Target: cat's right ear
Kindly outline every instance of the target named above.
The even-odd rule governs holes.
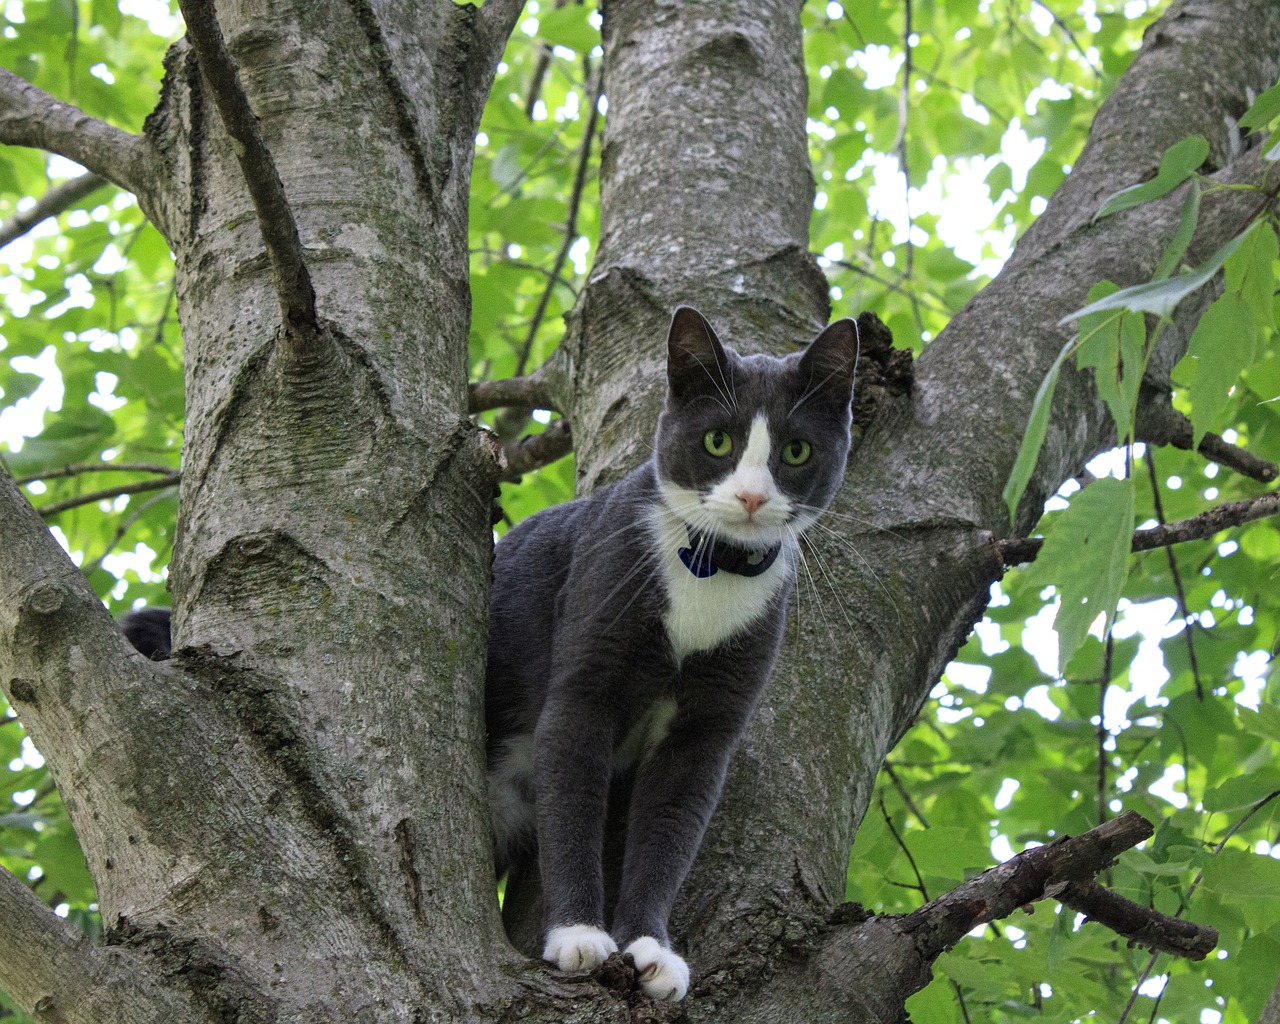
[[[726,375],[728,360],[724,349],[708,322],[695,308],[682,306],[676,309],[671,322],[668,338],[668,380],[672,395],[679,397],[691,397],[703,391],[719,394],[728,392]]]

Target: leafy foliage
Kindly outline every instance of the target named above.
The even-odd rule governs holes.
[[[1217,502],[1255,496],[1262,486],[1185,452],[1134,447],[1091,464],[1096,481],[1050,501],[1041,559],[996,585],[987,615],[892,758],[849,859],[848,896],[880,912],[906,911],[1014,851],[1131,808],[1160,823],[1155,839],[1121,859],[1107,881],[1130,898],[1218,927],[1221,949],[1199,964],[1149,956],[1049,903],[964,941],[936,964],[935,980],[908,1004],[917,1021],[1119,1018],[1136,987],[1129,1019],[1255,1021],[1280,968],[1280,865],[1274,855],[1280,799],[1280,700],[1273,661],[1280,616],[1280,533],[1264,520],[1201,543],[1120,559],[1133,526],[1190,516]],[[810,241],[829,277],[836,314],[874,310],[906,347],[927,345],[992,275],[1064,177],[1086,138],[1091,115],[1125,69],[1161,2],[1077,4],[1071,0],[929,3],[905,4],[806,4],[810,148],[818,189]],[[130,483],[156,487],[68,507],[48,520],[113,612],[168,599],[163,586],[176,512],[175,487],[161,470],[177,468],[183,412],[180,342],[167,246],[129,198],[105,187],[0,253],[0,435],[34,434],[3,457],[42,507]],[[530,3],[504,57],[478,134],[471,203],[472,373],[479,380],[532,371],[554,352],[591,262],[599,229],[598,161],[602,124],[589,128],[598,80],[599,19],[592,3]],[[1059,368],[1070,358],[1094,375],[1122,439],[1129,437],[1149,339],[1138,310],[1163,312],[1225,271],[1225,291],[1204,317],[1174,378],[1197,437],[1212,430],[1272,461],[1280,460],[1280,359],[1275,343],[1275,227],[1261,221],[1200,267],[1180,271],[1207,186],[1195,176],[1203,147],[1192,139],[1166,153],[1157,176],[1109,199],[1100,216],[1162,195],[1188,181],[1182,224],[1151,285],[1095,290],[1038,401],[1009,495],[1014,508],[1033,469]],[[5,5],[2,64],[103,119],[135,132],[157,99],[161,55],[178,24],[122,12],[112,0],[29,0]],[[89,929],[96,927],[91,884],[47,768],[7,709],[0,707],[0,862]],[[76,172],[66,161],[22,149],[0,151],[0,218]],[[504,488],[503,507],[511,522],[572,495],[571,457]],[[1263,94],[1240,124],[1261,133],[1280,118],[1280,85]],[[548,418],[482,417],[506,436],[541,429]]]

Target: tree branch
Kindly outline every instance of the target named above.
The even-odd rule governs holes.
[[[1187,417],[1172,406],[1166,391],[1160,401],[1146,401],[1141,404],[1135,439],[1158,446],[1169,445],[1188,451],[1192,450],[1194,437],[1192,425]],[[1204,458],[1263,483],[1269,483],[1280,477],[1280,468],[1240,447],[1226,442],[1219,434],[1205,433],[1196,449]]]
[[[5,69],[0,69],[0,143],[39,148],[62,155],[79,163],[92,172],[135,194],[146,193],[154,183],[155,169],[152,162],[150,148],[144,137],[131,134],[88,115],[74,106],[63,102]]]
[[[536,373],[529,376],[477,382],[469,385],[469,413],[473,414],[497,408],[516,407],[563,412],[547,381]]]
[[[558,420],[549,424],[541,434],[527,436],[504,445],[503,450],[506,465],[500,472],[499,480],[518,483],[522,476],[558,460],[573,450],[573,440],[568,421]]]
[[[190,41],[203,77],[212,94],[224,126],[232,140],[256,212],[262,237],[273,267],[277,294],[287,337],[302,351],[311,350],[321,333],[316,312],[314,289],[305,263],[298,228],[273,159],[239,79],[238,67],[228,51],[217,21],[214,3],[198,0],[179,0]]]
[[[1133,537],[1131,551],[1137,553],[1187,541],[1208,539],[1220,531],[1280,513],[1280,492],[1273,491],[1255,498],[1222,505],[1192,517],[1154,528],[1136,531]],[[1036,538],[998,540],[996,547],[1006,567],[1033,561],[1043,544],[1043,538]]]
[[[1063,904],[1112,930],[1136,945],[1194,960],[1203,960],[1217,945],[1217,930],[1159,913],[1122,897],[1091,880],[1071,882],[1054,895]]]
[[[0,977],[0,988],[9,994],[24,1011],[45,1020],[80,1022],[109,1020],[133,1024],[198,1021],[206,1019],[173,989],[160,985],[135,957],[121,949],[92,946],[88,938],[58,917],[12,874],[0,867]]]
[[[181,473],[172,473],[164,477],[90,492],[58,502],[42,506],[38,510],[41,516],[47,518],[67,510],[123,495],[147,492],[178,485],[181,480]]]
[[[0,521],[5,522],[5,543],[0,545],[0,681],[9,687],[10,703],[25,705],[20,708],[29,731],[36,722],[26,718],[34,709],[30,699],[22,700],[21,676],[54,670],[52,652],[74,640],[85,650],[106,656],[111,650],[123,654],[129,649],[97,596],[51,534],[11,477],[0,471]],[[99,719],[93,728],[102,730],[106,724]]]
[[[166,475],[175,474],[175,467],[166,465],[146,463],[82,463],[70,464],[51,470],[18,478],[14,481],[21,486],[36,481],[44,481],[98,472],[139,472]]]
[[[1090,878],[1113,862],[1119,854],[1155,834],[1152,825],[1135,812],[1128,811],[1078,837],[1062,837],[1043,846],[1034,847],[986,871],[904,917],[899,924],[912,937],[922,956],[930,962],[974,928],[1005,917],[1028,904],[1050,897],[1055,898],[1072,882]]]
[[[51,188],[28,209],[17,213],[0,225],[0,248],[4,247],[30,230],[46,218],[56,216],[107,184],[106,179],[93,173],[78,176]]]
[[[885,1011],[901,1008],[902,1000],[928,983],[935,959],[978,926],[989,924],[1042,899],[1053,898],[1118,931],[1125,939],[1201,959],[1218,941],[1213,929],[1167,918],[1098,887],[1092,877],[1113,863],[1118,855],[1155,834],[1152,825],[1134,811],[1127,811],[1077,837],[1063,837],[1026,851],[988,870],[909,914],[869,916],[854,904],[843,905],[832,917],[833,930],[815,958],[816,979],[862,1001],[859,1019],[897,1019]],[[873,993],[857,981],[869,972],[885,981]]]

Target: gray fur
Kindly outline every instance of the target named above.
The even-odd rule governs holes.
[[[610,933],[620,946],[649,935],[668,947],[667,918],[717,802],[728,765],[777,659],[798,553],[795,535],[825,508],[841,481],[849,449],[850,405],[858,335],[852,320],[834,323],[804,352],[781,358],[739,355],[723,347],[699,313],[682,307],[673,318],[668,341],[669,394],[657,428],[655,457],[616,484],[580,500],[545,510],[515,527],[496,547],[486,694],[489,758],[499,873],[537,852],[550,927],[605,924],[602,852],[607,803],[616,777],[625,771],[630,795],[622,879]],[[786,524],[770,529],[700,520],[698,528],[746,546],[782,543],[782,556],[763,576],[695,578],[676,560],[674,548],[683,542],[682,508],[672,508],[673,493],[705,495],[735,470],[760,414],[769,427],[768,470],[780,493],[776,507],[794,505]],[[809,441],[813,453],[802,467],[783,464],[779,451],[792,438]],[[703,436],[716,428],[730,433],[732,456],[717,458],[707,452]]]

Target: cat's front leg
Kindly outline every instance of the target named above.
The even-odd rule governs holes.
[[[638,770],[630,804],[621,888],[611,933],[636,962],[641,988],[655,999],[680,1000],[687,993],[690,971],[684,960],[670,948],[666,924],[680,887],[691,866],[722,787],[726,769],[740,732],[735,723],[720,715],[705,717],[678,714],[669,734],[650,752]]]
[[[548,926],[542,958],[567,971],[591,971],[619,947],[604,927],[603,839],[612,762],[614,732],[607,712],[594,714],[579,701],[549,699],[540,717],[535,738],[535,773],[539,858]]]
[[[609,933],[599,926],[584,924],[551,927],[546,935],[542,958],[565,971],[593,971],[611,954],[618,951],[618,946]]]
[[[776,646],[769,642],[781,625],[772,621],[731,646],[692,656],[682,667],[682,694],[665,736],[646,754],[638,769],[630,803],[621,887],[611,934],[635,960],[643,989],[654,998],[680,1000],[689,986],[689,966],[670,947],[666,925],[678,892],[691,866],[720,795],[729,764],[773,665]]]

